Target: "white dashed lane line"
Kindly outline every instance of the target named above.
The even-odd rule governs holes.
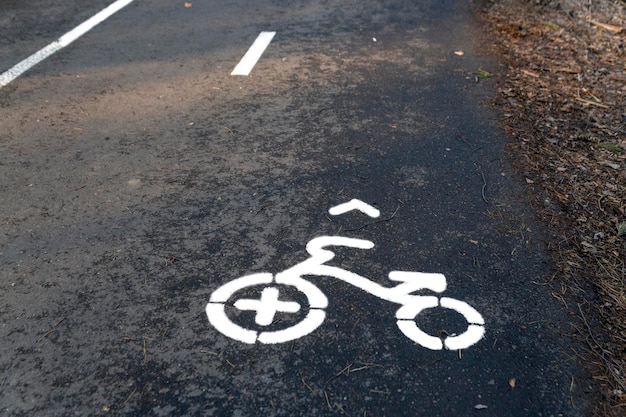
[[[0,75],[0,88],[4,87],[20,76],[31,68],[65,47],[69,45],[89,31],[94,27],[134,1],[135,0],[118,0],[113,3],[92,17],[65,34],[55,41],[36,52]]]
[[[231,75],[240,75],[247,76],[256,64],[265,50],[269,45],[276,33],[277,32],[261,32],[244,56],[231,73]]]
[[[86,21],[82,23],[56,40],[17,64],[0,75],[0,88],[4,87],[36,65],[67,46],[85,34],[93,28],[114,14],[134,1],[135,0],[118,0],[113,3]],[[277,32],[264,32],[260,33],[254,42],[232,72],[231,75],[241,75],[248,76],[274,37]]]

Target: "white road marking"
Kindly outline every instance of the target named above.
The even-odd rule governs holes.
[[[275,275],[268,273],[259,273],[238,278],[223,285],[214,291],[206,307],[206,313],[211,324],[224,335],[247,344],[261,343],[266,344],[284,343],[307,335],[322,325],[325,318],[325,309],[328,305],[328,299],[318,287],[303,277],[315,276],[330,277],[343,281],[377,297],[401,305],[396,314],[396,325],[405,336],[423,347],[433,350],[457,350],[466,349],[484,339],[485,321],[480,313],[464,301],[447,297],[415,295],[416,291],[427,289],[439,293],[445,292],[447,285],[444,274],[407,271],[391,271],[388,278],[398,284],[390,288],[346,269],[326,264],[336,256],[328,247],[348,247],[366,250],[374,248],[374,243],[368,240],[338,236],[322,236],[310,240],[306,246],[309,258]],[[294,287],[306,296],[308,308],[305,318],[295,325],[279,330],[257,331],[237,325],[226,313],[227,302],[233,295],[249,287],[263,286],[259,299],[240,298],[232,305],[235,309],[255,312],[255,321],[258,326],[273,326],[276,313],[295,313],[301,310],[299,302],[279,300],[280,286]],[[443,338],[439,335],[432,335],[419,328],[415,318],[426,310],[435,308],[452,310],[462,315],[467,323],[467,329],[459,335],[453,334]],[[372,217],[379,217],[380,211],[356,198],[346,203],[331,207],[328,212],[332,215],[340,215],[356,209]]]
[[[442,350],[444,347],[449,350],[454,350],[465,349],[473,345],[482,339],[485,333],[484,324],[484,320],[480,314],[472,307],[463,301],[451,298],[444,297],[439,300],[434,296],[414,296],[412,302],[404,304],[396,313],[397,323],[398,327],[408,338],[425,347],[432,350]],[[459,335],[447,336],[443,342],[439,337],[432,336],[426,333],[418,327],[414,319],[418,315],[424,310],[438,307],[453,310],[463,315],[468,324],[466,331]]]
[[[0,75],[0,88],[4,87],[34,66],[75,41],[94,27],[134,1],[135,0],[118,0],[113,3],[92,17],[65,34],[58,39],[28,57]]]
[[[231,75],[240,75],[247,76],[251,71],[265,50],[269,45],[276,33],[277,32],[261,32],[244,56],[231,73]]]
[[[209,302],[206,307],[206,313],[211,324],[219,331],[225,335],[241,342],[251,344],[258,342],[265,344],[271,344],[282,343],[302,337],[312,332],[322,324],[325,318],[324,308],[328,307],[328,299],[317,287],[308,281],[296,276],[282,278],[276,277],[275,284],[295,287],[299,291],[307,297],[309,310],[305,317],[300,323],[282,330],[259,332],[241,327],[233,322],[226,313],[226,303],[235,293],[248,287],[273,283],[274,279],[272,273],[259,273],[236,279],[225,284],[213,293]],[[284,302],[278,301],[278,287],[268,286],[263,289],[261,300],[240,299],[234,303],[234,307],[240,310],[257,310],[255,319],[258,325],[264,326],[271,325],[275,312],[296,312],[300,310],[300,305],[294,302]]]
[[[262,292],[260,300],[252,299],[240,299],[234,303],[234,307],[240,310],[249,310],[256,311],[255,320],[258,325],[263,326],[268,326],[273,323],[276,313],[282,312],[295,313],[300,310],[300,306],[297,302],[279,301],[279,289],[275,287],[265,287]]]
[[[355,198],[350,201],[333,207],[329,209],[329,214],[334,215],[340,215],[348,212],[354,210],[358,210],[373,218],[376,218],[380,216],[379,210],[364,202]]]

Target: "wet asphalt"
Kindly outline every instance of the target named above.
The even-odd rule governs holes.
[[[39,415],[348,416],[584,416],[589,384],[576,363],[568,304],[559,295],[560,288],[546,281],[552,273],[541,229],[525,200],[523,175],[514,171],[498,115],[488,106],[497,89],[498,60],[487,53],[489,43],[473,13],[478,5],[459,1],[298,1],[174,2],[137,0],[75,42],[0,90],[0,408],[5,416]],[[409,305],[455,298],[479,313],[484,336],[459,349],[433,349],[408,336],[397,326],[399,304],[338,277],[309,272],[298,275],[323,293],[328,303],[320,308],[293,286],[271,281],[278,274],[308,259],[307,242],[322,235],[371,241],[369,249],[333,245],[334,258],[325,263],[386,288],[399,284],[389,279],[391,270],[445,275],[445,292],[423,288],[405,300]],[[0,72],[7,69],[105,7],[106,3],[0,1]],[[281,343],[243,342],[210,324],[205,308],[216,290],[234,279],[267,272],[271,283],[245,286],[219,302],[226,321],[258,334],[287,330],[315,311],[323,311],[323,321],[302,334],[292,333]],[[424,308],[410,324],[442,343],[467,331],[468,323],[461,309]],[[267,286],[280,290],[279,302],[300,304],[298,312],[277,311],[265,325],[254,310],[236,308],[236,299],[260,300]],[[229,75],[261,30],[277,33],[249,76]],[[329,209],[355,198],[380,211],[377,218],[358,210],[333,215]],[[273,309],[288,305],[269,300]],[[482,78],[481,68],[495,77]]]

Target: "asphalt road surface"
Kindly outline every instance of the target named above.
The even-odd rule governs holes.
[[[468,2],[451,0],[201,1],[136,0],[72,43],[0,89],[0,414],[8,416],[128,415],[271,416],[584,416],[588,383],[573,359],[568,307],[545,279],[551,274],[540,229],[521,197],[524,183],[503,150],[507,140],[487,104],[495,89],[495,80],[480,78],[479,69],[497,72],[497,62],[482,53],[485,44]],[[4,72],[108,6],[108,1],[39,0],[26,2],[0,1],[0,70]],[[230,74],[261,32],[276,32],[247,77]]]

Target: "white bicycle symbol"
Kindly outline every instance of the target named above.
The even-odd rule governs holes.
[[[231,338],[244,343],[253,344],[257,342],[268,344],[282,343],[296,339],[311,333],[323,323],[328,300],[324,293],[313,284],[301,277],[311,275],[331,277],[344,281],[384,300],[401,305],[396,313],[397,325],[405,336],[422,346],[432,350],[441,350],[445,348],[451,350],[466,349],[481,340],[484,335],[484,319],[473,307],[463,301],[447,297],[412,295],[416,291],[427,289],[439,293],[445,291],[447,284],[444,274],[403,271],[391,271],[388,279],[400,283],[393,287],[385,287],[357,274],[341,268],[324,264],[336,255],[325,247],[339,246],[370,250],[375,244],[367,240],[337,236],[325,236],[312,239],[306,246],[309,258],[280,273],[259,273],[239,278],[224,284],[212,293],[206,311],[209,321],[218,331]],[[302,306],[297,302],[279,300],[279,286],[290,286],[303,293],[307,298],[309,310],[304,319],[297,324],[281,330],[260,332],[242,327],[232,321],[226,314],[226,303],[238,291],[257,286],[263,286],[260,299],[238,299],[233,306],[238,310],[256,312],[255,321],[258,326],[268,326],[272,324],[277,313],[298,313]],[[449,336],[445,338],[429,335],[417,326],[415,318],[425,310],[439,307],[452,310],[461,314],[467,322],[467,328],[462,334]],[[329,212],[334,215],[357,209],[373,217],[378,217],[378,210],[357,199],[333,208]]]

